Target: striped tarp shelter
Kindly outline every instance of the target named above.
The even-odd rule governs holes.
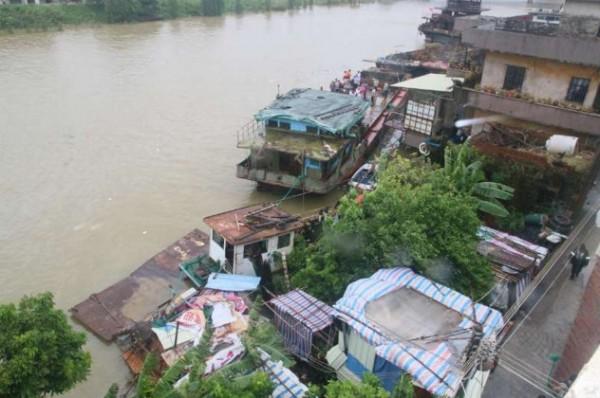
[[[334,336],[327,333],[321,333],[332,325],[333,319],[334,309],[330,306],[299,289],[295,289],[285,294],[276,297],[269,301],[273,308],[275,325],[282,335],[284,340],[285,345],[288,350],[301,358],[310,358],[314,335],[318,333],[326,340],[331,340]]]
[[[308,387],[302,383],[294,373],[289,369],[285,367],[281,361],[274,361],[268,353],[257,347],[261,361],[261,369],[267,373],[275,388],[272,394],[272,398],[302,398],[308,390]]]
[[[408,268],[380,269],[369,278],[359,280],[348,285],[345,294],[334,306],[337,316],[351,327],[375,349],[376,354],[412,376],[413,382],[436,396],[454,397],[458,391],[463,377],[461,355],[456,349],[457,334],[464,333],[462,338],[469,340],[477,323],[482,326],[484,339],[495,339],[496,335],[503,325],[502,315],[497,311],[487,306],[474,302],[468,297],[419,275]],[[459,320],[457,327],[453,331],[440,333],[428,339],[421,339],[419,335],[412,339],[399,338],[395,331],[385,328],[367,317],[367,308],[368,304],[402,289],[409,289],[413,298],[418,298],[422,302],[435,302],[448,309],[453,317]],[[388,316],[402,319],[403,314],[398,311]],[[430,319],[432,330],[439,322],[434,319]],[[465,350],[465,344],[460,348]]]

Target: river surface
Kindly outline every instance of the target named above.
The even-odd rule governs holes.
[[[236,130],[276,96],[278,84],[282,92],[295,87],[327,87],[329,81],[346,69],[358,70],[370,66],[365,60],[389,53],[422,47],[423,37],[416,32],[422,16],[428,15],[436,2],[408,0],[388,4],[366,4],[358,6],[317,7],[298,11],[107,26],[71,28],[59,32],[27,33],[0,36],[0,264],[0,303],[18,300],[22,295],[51,290],[59,307],[66,309],[127,275],[147,259],[195,227],[202,227],[203,216],[258,202],[277,199],[281,194],[255,192],[255,184],[235,178],[235,166],[247,153],[236,148]],[[112,382],[123,382],[129,375],[117,349],[88,334],[88,347],[94,359],[90,377],[67,396],[71,397],[101,397]],[[286,202],[291,211],[301,211],[333,203],[341,192],[326,196]],[[490,14],[505,15],[525,10],[525,3],[489,3]]]

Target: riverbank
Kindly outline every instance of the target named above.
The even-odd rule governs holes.
[[[35,31],[58,29],[71,25],[140,22],[156,20],[164,20],[196,16],[214,16],[235,13],[282,11],[309,7],[320,5],[359,4],[357,0],[99,0],[86,4],[64,4],[30,5],[13,4],[0,7],[0,32],[11,32],[24,30]],[[375,2],[370,0],[361,3]]]

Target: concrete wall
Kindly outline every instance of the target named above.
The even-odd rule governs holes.
[[[473,47],[510,54],[515,54],[574,64],[600,67],[600,40],[595,37],[561,37],[540,35],[525,33],[478,28],[465,30],[462,34],[462,42]]]
[[[596,68],[563,63],[536,58],[503,53],[489,52],[486,56],[482,75],[481,86],[490,86],[496,88],[502,88],[504,81],[507,65],[524,66],[526,70],[522,91],[538,98],[552,98],[553,100],[564,101],[566,97],[569,85],[572,77],[590,78],[591,82],[583,106],[591,108],[597,93],[600,82],[600,69]]]
[[[579,15],[592,16],[600,18],[600,0],[577,1],[573,1],[567,0],[563,12],[567,14],[574,15]]]

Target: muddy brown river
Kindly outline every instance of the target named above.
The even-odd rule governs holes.
[[[236,148],[236,130],[253,116],[254,112],[275,98],[278,84],[282,92],[295,87],[327,87],[330,80],[346,69],[359,70],[371,65],[365,61],[387,53],[416,49],[424,43],[416,27],[437,3],[409,0],[386,4],[365,4],[358,6],[317,7],[296,11],[108,26],[69,28],[59,32],[27,33],[0,36],[0,282],[0,303],[18,300],[24,294],[53,291],[58,307],[66,309],[127,275],[148,258],[195,227],[202,226],[203,216],[240,206],[279,198],[281,194],[256,192],[253,183],[235,178],[235,165],[247,154]],[[70,393],[69,397],[101,397],[112,382],[123,382],[129,375],[116,347],[106,345],[89,333],[87,347],[94,357],[90,378]],[[324,197],[312,197],[285,202],[289,210],[302,211],[335,202],[339,191]],[[525,10],[525,3],[485,4],[498,16]]]

